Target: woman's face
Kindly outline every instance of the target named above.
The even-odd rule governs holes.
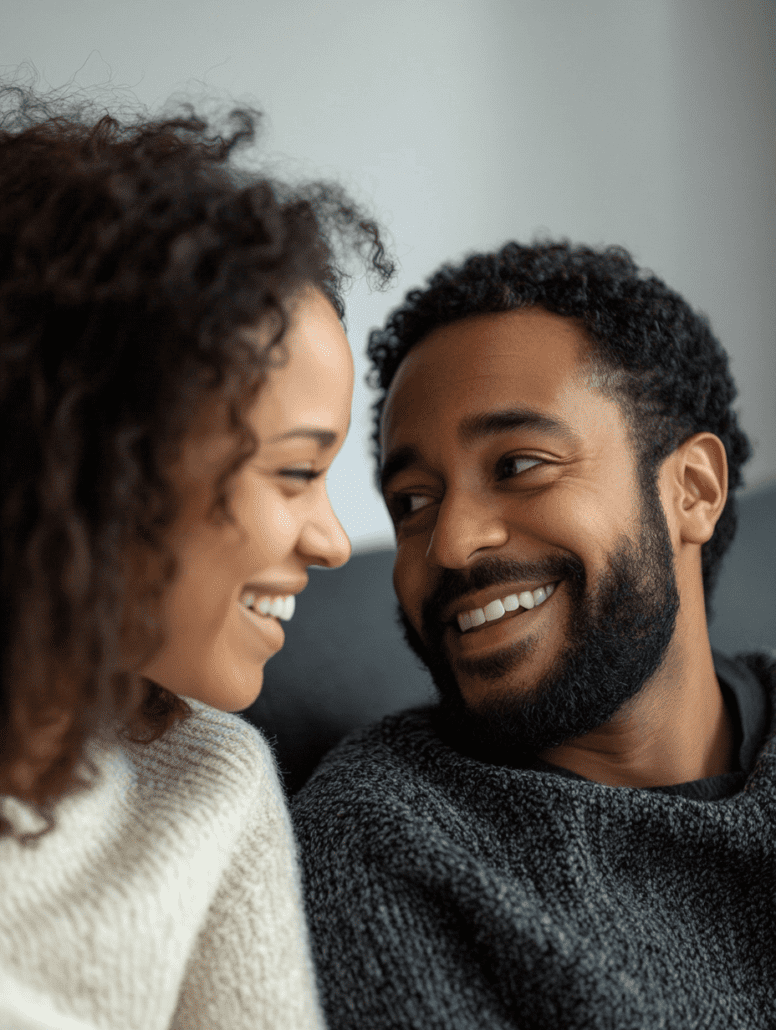
[[[163,600],[164,646],[142,670],[142,674],[174,693],[199,700],[225,711],[241,710],[253,702],[261,690],[264,665],[284,644],[281,620],[288,615],[294,598],[308,583],[307,566],[338,567],[350,556],[350,543],[330,506],[324,476],[347,435],[353,386],[353,363],[347,339],[333,306],[320,291],[311,288],[298,295],[283,342],[289,358],[284,366],[272,370],[247,418],[260,443],[257,453],[237,472],[230,487],[229,502],[234,521],[217,523],[207,515],[212,503],[214,481],[235,441],[227,432],[224,405],[219,405],[193,429],[174,472],[183,497],[182,512],[169,538],[180,567]],[[255,329],[258,346],[263,335]]]

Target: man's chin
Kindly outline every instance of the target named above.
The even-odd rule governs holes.
[[[484,655],[453,660],[441,649],[434,651],[427,647],[400,608],[398,616],[407,644],[428,669],[439,695],[439,708],[447,733],[455,738],[455,746],[464,751],[490,754],[493,760],[504,762],[523,759],[549,747],[558,746],[576,736],[578,727],[556,727],[543,696],[543,682],[557,678],[559,661],[544,669],[536,668],[536,660],[543,652],[538,634]]]
[[[533,668],[528,654],[517,664],[511,655],[498,655],[507,667],[499,678],[494,675],[497,655],[493,654],[493,665],[484,678],[467,674],[458,676],[455,692],[440,689],[440,705],[445,722],[461,743],[465,740],[492,760],[505,763],[523,762],[542,752],[567,743],[592,731],[613,717],[622,703],[622,699],[602,690],[597,698],[580,691],[567,662],[561,659],[544,671]]]
[[[552,684],[562,678],[562,662],[542,663],[546,650],[538,635],[474,659],[465,659],[449,663],[450,674],[445,680],[448,689],[441,689],[440,682],[435,680],[440,694],[440,703],[451,721],[461,720],[461,728],[468,725],[470,733],[484,745],[496,745],[531,753],[564,743],[579,733],[579,725],[558,727],[553,723],[552,711],[548,711],[547,694],[552,692]],[[562,703],[550,706],[568,711],[568,701],[564,698]],[[455,691],[449,688],[451,681],[455,681]]]
[[[440,696],[440,708],[443,719],[449,730],[454,733],[460,746],[470,751],[474,750],[489,761],[507,764],[524,763],[537,755],[582,737],[611,720],[627,699],[602,691],[599,696],[591,698],[589,692],[584,695],[574,686],[573,679],[557,674],[543,677],[541,681],[530,686],[509,676],[499,683],[490,680],[478,683],[474,680],[463,683],[457,695],[447,694]]]
[[[664,659],[673,633],[679,599],[671,580],[649,610],[648,631],[636,635],[621,621],[586,619],[583,606],[578,604],[572,624],[578,630],[549,665],[540,669],[541,640],[528,638],[514,646],[466,660],[466,666],[459,657],[453,667],[443,649],[427,648],[405,616],[399,617],[409,646],[427,666],[439,693],[442,718],[460,750],[476,753],[491,763],[522,764],[532,757],[582,737],[613,719],[617,713],[643,690]],[[606,597],[614,614],[628,608],[613,585]]]

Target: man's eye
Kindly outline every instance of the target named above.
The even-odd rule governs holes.
[[[497,466],[496,474],[498,479],[505,479],[514,477],[527,470],[538,465],[542,464],[541,460],[536,458],[527,456],[513,455],[501,459]]]
[[[391,515],[396,522],[422,509],[432,503],[432,499],[424,495],[408,493],[395,495],[391,498],[389,506]]]

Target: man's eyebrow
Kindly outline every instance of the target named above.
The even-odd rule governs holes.
[[[305,427],[298,427],[281,434],[268,438],[266,442],[271,443],[293,438],[312,439],[316,441],[321,449],[327,449],[332,447],[337,441],[337,434],[331,431]]]
[[[579,444],[581,437],[565,422],[532,409],[509,409],[500,411],[480,413],[463,418],[458,430],[462,443],[471,444],[485,438],[522,428],[529,428],[552,435],[572,444]],[[380,472],[380,482],[383,493],[391,479],[406,468],[421,460],[417,449],[410,445],[406,445],[391,453],[387,458]]]
[[[408,445],[398,449],[390,454],[383,465],[380,472],[380,481],[381,491],[384,493],[388,483],[394,476],[419,460],[419,455],[414,447]]]
[[[459,436],[463,443],[468,444],[474,443],[482,439],[518,429],[525,428],[533,429],[563,439],[569,443],[578,444],[581,439],[568,423],[532,409],[509,409],[495,412],[485,412],[468,416],[463,419],[458,429]]]

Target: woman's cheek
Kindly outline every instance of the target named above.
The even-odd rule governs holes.
[[[258,564],[254,571],[258,573],[286,557],[293,548],[295,541],[295,522],[290,501],[281,494],[279,490],[257,479],[247,493],[242,504],[240,521],[248,535],[251,552]]]

